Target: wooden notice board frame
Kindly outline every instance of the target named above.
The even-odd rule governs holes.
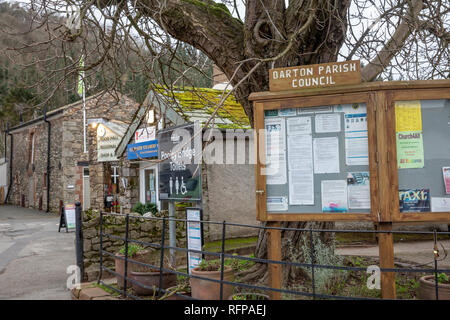
[[[254,128],[256,132],[256,147],[258,157],[256,167],[256,196],[257,220],[262,221],[367,221],[380,222],[421,222],[450,221],[450,212],[431,212],[409,213],[399,212],[397,160],[395,132],[395,113],[394,102],[400,100],[417,100],[450,99],[450,80],[431,80],[429,81],[410,81],[376,82],[345,86],[292,91],[251,93],[249,100],[253,102],[254,122]],[[369,166],[371,197],[371,206],[370,213],[299,213],[267,212],[266,201],[266,176],[261,174],[265,157],[264,124],[264,111],[291,108],[298,108],[344,104],[365,102],[367,109],[369,156]]]

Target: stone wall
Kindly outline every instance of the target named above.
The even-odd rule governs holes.
[[[93,281],[98,279],[100,267],[100,215],[98,211],[94,210],[88,210],[83,213],[83,256],[84,272],[83,279],[87,281]],[[158,219],[136,218],[141,216],[137,214],[131,214],[129,220],[129,239],[157,244],[161,244],[162,229],[163,221]],[[126,219],[124,215],[104,215],[103,220],[103,233],[125,238],[126,223]],[[103,250],[115,255],[124,245],[124,241],[109,238],[105,235],[103,238]],[[176,234],[177,240],[177,247],[186,248],[186,237],[185,222],[176,222],[177,228]],[[104,252],[103,257],[103,263],[105,267],[114,270],[114,258]],[[169,245],[169,237],[168,222],[166,222],[166,231],[165,244]],[[184,218],[184,211],[180,211],[176,213],[176,217],[181,219]],[[155,263],[159,263],[159,253],[155,250]],[[106,277],[112,277],[113,275],[106,271],[102,273]],[[162,212],[161,216],[168,216],[168,212]],[[179,252],[176,256],[185,255],[185,253]]]

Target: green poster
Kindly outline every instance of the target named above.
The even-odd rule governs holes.
[[[422,168],[424,167],[424,159],[423,136],[423,131],[410,131],[408,132],[400,132],[396,133],[397,156],[398,166],[399,169]]]

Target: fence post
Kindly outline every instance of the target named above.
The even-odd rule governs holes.
[[[390,232],[380,232],[379,235],[379,251],[380,267],[381,269],[386,268],[390,269],[394,268],[394,247],[393,234]],[[381,271],[381,283],[382,299],[396,299],[396,295],[395,272],[385,272]],[[378,226],[378,231],[392,231],[392,222],[380,222]]]
[[[100,267],[99,274],[97,283],[100,284],[101,278],[102,278],[103,262],[103,257],[102,253],[103,249],[103,213],[104,212],[100,211],[100,218],[99,216],[100,222],[99,228],[100,244],[100,249],[99,247],[100,253],[99,251],[100,255],[99,265]]]
[[[81,275],[82,279],[84,274],[83,255],[83,243],[82,222],[81,202],[76,202],[75,205],[75,212],[76,242],[76,262],[78,267],[79,267]]]
[[[313,300],[315,300],[315,267],[314,269],[315,258],[313,233],[312,229],[309,230],[310,236],[310,254],[311,266],[311,270],[312,286]]]
[[[127,214],[126,217],[126,221],[125,240],[125,257],[124,270],[123,289],[123,293],[124,297],[127,297],[127,286],[128,266],[128,243],[129,223],[129,214]]]
[[[439,252],[437,242],[437,236],[436,229],[434,229],[434,250],[433,248],[434,254],[434,266],[435,284],[435,299],[438,300],[439,300],[439,292],[438,288],[439,284],[438,279],[438,271],[437,273],[438,268],[438,264],[437,259],[439,256]]]
[[[281,233],[281,229],[267,229],[268,235],[268,256],[269,260],[278,261],[282,260],[281,250],[282,252]],[[281,289],[282,283],[282,265],[278,264],[268,264],[270,287],[274,289]],[[271,291],[271,300],[281,300],[281,293],[277,291]],[[280,226],[280,222],[268,222],[267,225],[268,227],[279,228]]]
[[[223,221],[222,226],[222,238],[221,257],[221,269],[220,293],[220,300],[223,300],[223,289],[224,271],[224,260],[225,246],[225,242],[226,226],[225,221]]]
[[[165,239],[166,219],[167,218],[163,217],[162,229],[161,236],[161,242],[160,261],[160,267],[159,282],[158,295],[159,297],[161,293],[161,289],[163,285],[163,270],[162,270],[164,266],[164,253]]]

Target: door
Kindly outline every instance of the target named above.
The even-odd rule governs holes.
[[[30,208],[34,208],[35,205],[34,200],[34,179],[32,175],[29,179],[29,184],[28,182],[29,190],[29,194],[28,196],[29,200],[29,206]]]
[[[158,198],[158,176],[157,165],[150,165],[147,163],[141,163],[140,170],[140,203],[155,203],[159,211],[160,208]]]

